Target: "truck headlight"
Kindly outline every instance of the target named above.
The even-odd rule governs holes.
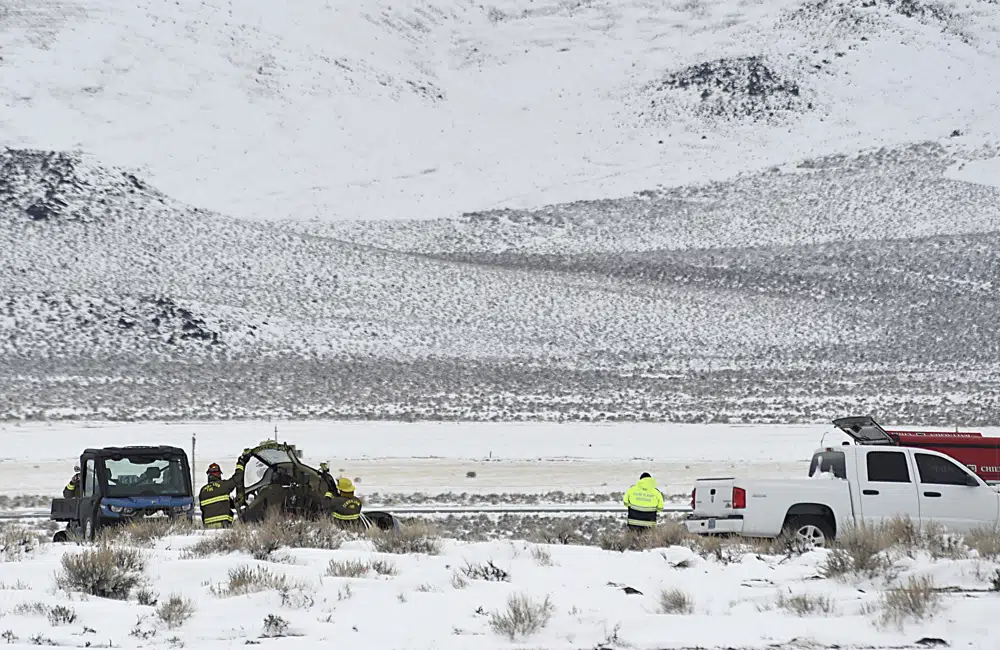
[[[129,515],[134,514],[134,509],[129,507],[120,506],[114,505],[108,505],[107,507],[110,512],[123,515]]]

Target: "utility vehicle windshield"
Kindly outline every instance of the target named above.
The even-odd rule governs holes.
[[[274,475],[273,466],[281,465],[287,472],[293,463],[291,456],[286,450],[274,448],[257,449],[252,458],[245,464],[244,483],[246,489],[251,490],[261,487],[270,483]]]
[[[181,458],[158,458],[146,456],[137,456],[118,459],[106,458],[103,462],[107,471],[108,481],[107,497],[156,496],[188,496],[190,492]]]

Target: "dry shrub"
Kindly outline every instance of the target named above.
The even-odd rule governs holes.
[[[153,590],[147,587],[138,588],[135,593],[136,599],[139,604],[145,606],[155,606],[158,602],[159,595]]]
[[[871,527],[880,531],[885,538],[887,544],[899,546],[906,548],[918,548],[922,546],[923,538],[919,524],[914,522],[910,517],[897,516],[886,520],[880,525],[872,525]]]
[[[351,560],[339,561],[335,559],[330,559],[326,572],[326,576],[333,577],[356,578],[362,577],[368,574],[371,569],[370,563],[359,560]]]
[[[203,557],[228,554],[237,552],[249,554],[256,559],[263,561],[271,559],[274,552],[282,548],[310,548],[330,550],[337,550],[348,537],[338,524],[329,520],[312,521],[271,518],[259,525],[236,523],[231,527],[205,536],[185,552],[186,557]]]
[[[193,616],[196,610],[192,601],[176,594],[172,594],[168,599],[157,608],[156,612],[158,619],[164,623],[169,629],[173,629],[182,625]]]
[[[927,551],[935,558],[949,558],[953,559],[964,557],[967,553],[959,536],[946,532],[943,525],[937,522],[931,522],[922,526],[907,517],[895,517],[888,520],[880,527],[891,546],[898,547],[900,551],[912,557],[916,551],[921,550]]]
[[[799,594],[787,596],[783,593],[778,596],[776,603],[777,607],[790,612],[798,616],[803,616],[819,614],[830,615],[836,611],[835,604],[829,597],[821,595]]]
[[[440,552],[441,546],[440,538],[435,530],[423,522],[418,522],[407,526],[398,531],[392,530],[384,531],[377,528],[369,529],[368,535],[376,551],[384,553],[405,554],[419,554],[436,555]]]
[[[993,560],[1000,557],[1000,528],[994,527],[980,527],[972,530],[964,536],[964,541],[968,548],[976,551],[980,557]]]
[[[378,575],[387,576],[393,576],[397,574],[397,569],[394,563],[385,559],[377,558],[369,561],[371,569],[375,571]]]
[[[456,572],[452,574],[451,581],[453,588],[461,590],[467,587],[469,583],[462,575]]]
[[[158,540],[168,536],[189,534],[195,531],[194,523],[185,517],[173,519],[161,517],[136,520],[122,527],[102,529],[101,534],[105,536],[114,536],[120,540],[122,535],[126,535],[133,544],[143,546],[153,545]]]
[[[598,538],[598,544],[602,549],[622,552],[628,550],[637,551],[681,545],[685,542],[690,541],[693,537],[684,526],[672,519],[666,519],[659,522],[657,526],[645,530],[635,531],[626,527],[617,531],[604,533]]]
[[[67,591],[77,591],[103,598],[127,600],[133,589],[141,585],[145,581],[146,558],[140,551],[134,548],[102,544],[75,554],[68,553],[62,557],[62,570],[56,577],[57,586]]]
[[[533,546],[531,549],[531,553],[532,557],[536,563],[541,566],[553,566],[553,559],[550,551],[543,546]]]
[[[931,522],[921,529],[920,541],[917,547],[927,551],[934,558],[960,559],[968,556],[968,550],[964,544],[961,536],[946,532],[942,524],[935,522]],[[912,549],[907,548],[907,555],[913,556]]]
[[[278,638],[288,636],[289,622],[281,617],[270,613],[264,620],[263,626],[262,637],[269,638]]]
[[[811,549],[805,547],[792,535],[783,533],[778,536],[773,538],[747,538],[745,541],[745,547],[754,553],[760,555],[783,556],[789,557],[803,554]]]
[[[690,548],[705,559],[713,558],[724,565],[741,561],[749,547],[742,538],[729,538],[712,535],[701,535],[693,538],[689,543]]]
[[[495,633],[505,636],[511,640],[527,637],[545,628],[549,623],[554,612],[554,607],[548,595],[542,602],[533,601],[529,596],[523,594],[514,594],[508,598],[506,611],[490,613],[489,623],[491,628]]]
[[[285,592],[295,589],[304,589],[308,586],[298,581],[290,580],[285,574],[275,573],[265,567],[255,567],[244,565],[233,569],[228,572],[228,584],[221,586],[212,586],[212,593],[220,597],[241,595],[271,590]]]
[[[48,605],[38,601],[34,601],[30,602],[22,602],[15,606],[11,611],[13,614],[21,616],[47,616],[50,609]]]
[[[466,578],[473,580],[478,580],[498,582],[510,582],[510,577],[509,572],[497,566],[491,560],[486,563],[473,564],[467,562],[465,567],[461,569]]]
[[[927,576],[920,578],[909,578],[906,584],[883,593],[875,612],[878,616],[877,622],[883,626],[894,625],[901,628],[907,620],[921,620],[932,618],[940,611],[942,603],[942,595],[936,591],[932,580]]]
[[[559,544],[564,545],[581,543],[583,539],[574,521],[569,519],[562,518],[556,522],[554,526],[548,527],[541,530],[537,531],[533,537],[534,541],[543,544]]]
[[[42,537],[35,532],[23,527],[8,527],[0,531],[0,561],[14,562],[22,559],[29,554],[37,550],[42,542]]]
[[[50,623],[53,627],[72,624],[77,621],[77,614],[74,609],[60,605],[56,605],[48,610],[47,617]]]
[[[853,575],[871,578],[888,572],[893,564],[893,558],[888,554],[895,541],[884,526],[876,526],[863,524],[846,527],[838,538],[832,543],[832,547],[824,563],[823,572],[826,577],[841,578]]]
[[[659,596],[659,611],[663,614],[691,614],[694,610],[694,604],[692,598],[680,589],[662,589]]]
[[[281,606],[285,608],[294,609],[309,609],[315,605],[315,599],[306,589],[296,588],[291,590],[279,592],[281,599]]]

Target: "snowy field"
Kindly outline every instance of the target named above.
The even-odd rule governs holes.
[[[461,493],[498,494],[510,499],[519,495],[555,492],[608,494],[625,491],[645,470],[657,477],[664,492],[685,503],[695,477],[726,475],[783,477],[805,475],[813,451],[822,444],[840,444],[846,437],[831,425],[699,425],[639,424],[274,422],[111,423],[0,423],[0,469],[4,476],[0,493],[8,496],[53,494],[61,490],[84,448],[120,445],[170,444],[190,451],[192,435],[196,435],[194,475],[199,482],[208,463],[217,461],[228,474],[243,449],[271,437],[276,426],[279,439],[296,445],[309,463],[329,462],[332,471],[358,479],[358,492],[388,495],[423,493],[438,503],[462,503]],[[1000,428],[984,428],[983,434],[1000,436]]]
[[[14,647],[36,645],[36,637],[58,646],[81,647],[187,647],[193,649],[250,644],[277,647],[368,647],[396,650],[528,648],[555,650],[606,648],[728,648],[919,647],[913,642],[928,637],[946,639],[955,647],[991,649],[997,594],[948,594],[940,619],[907,624],[903,629],[877,629],[862,609],[878,603],[878,581],[839,582],[818,580],[822,551],[791,559],[750,554],[728,565],[677,546],[660,551],[618,553],[590,548],[517,544],[445,544],[440,556],[374,554],[366,541],[349,542],[336,551],[297,549],[288,552],[283,563],[260,562],[241,555],[185,560],[183,553],[196,539],[166,538],[147,552],[151,587],[163,602],[172,594],[191,601],[195,611],[190,619],[172,630],[156,618],[156,607],[53,591],[60,555],[81,553],[81,548],[46,548],[22,560],[0,564],[0,607],[7,611],[0,627],[12,632]],[[509,640],[491,630],[489,613],[504,610],[509,594],[525,593],[536,603],[551,598],[552,612],[548,626],[526,639]],[[938,585],[981,590],[976,560],[930,562],[922,558],[901,563],[900,577],[932,575]],[[228,572],[245,565],[265,567],[299,586],[284,593],[274,590],[232,596],[211,594],[212,585],[226,585]],[[393,563],[396,575],[351,578],[323,577],[329,562],[377,559]],[[470,581],[458,589],[453,578],[467,564],[489,561],[509,572],[509,582]],[[831,611],[798,616],[777,604],[803,595],[824,597]],[[690,612],[660,613],[659,594],[673,588],[690,597]],[[44,608],[30,609],[34,603],[70,610],[77,615],[72,624],[49,625]],[[540,547],[552,562],[542,566],[531,551]],[[269,616],[286,622],[284,630],[264,625]],[[625,594],[623,585],[639,590],[640,594]],[[281,632],[288,638],[266,638]],[[690,568],[672,568],[686,561]]]
[[[430,494],[469,493],[622,492],[647,470],[659,478],[667,495],[688,493],[694,477],[733,472],[761,475],[801,475],[825,432],[834,428],[819,426],[747,426],[646,424],[440,423],[250,422],[110,423],[0,423],[0,470],[5,475],[0,494],[43,494],[61,490],[83,448],[119,445],[166,444],[182,447],[190,454],[192,434],[196,436],[196,476],[199,481],[208,462],[217,462],[229,473],[242,450],[272,436],[276,425],[279,439],[296,445],[309,463],[329,462],[331,469],[359,479],[359,491],[385,493],[421,492]],[[840,441],[839,433],[831,433],[827,439]]]
[[[939,535],[882,546],[857,554],[872,563],[858,572],[842,569],[840,552],[784,553],[767,547],[689,539],[679,534],[647,550],[615,550],[592,546],[521,541],[464,543],[427,534],[343,539],[332,533],[310,538],[262,529],[230,536],[214,531],[119,535],[104,550],[34,541],[30,532],[12,526],[0,531],[0,633],[12,649],[42,646],[131,648],[306,647],[373,647],[387,650],[444,649],[624,650],[782,648],[802,650],[946,647],[992,650],[995,646],[999,546],[995,537],[967,547]],[[506,619],[511,596],[520,597],[523,615]],[[248,547],[242,540],[283,539],[285,544]],[[98,575],[116,576],[114,581],[95,582]],[[510,620],[536,623],[511,628]]]

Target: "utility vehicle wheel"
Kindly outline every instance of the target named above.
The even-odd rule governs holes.
[[[784,535],[788,537],[795,546],[804,550],[826,547],[832,540],[834,535],[832,526],[829,521],[822,517],[814,515],[800,515],[791,517],[787,520],[783,530]]]
[[[95,537],[94,517],[89,517],[84,524],[83,536],[86,541],[93,541]]]

